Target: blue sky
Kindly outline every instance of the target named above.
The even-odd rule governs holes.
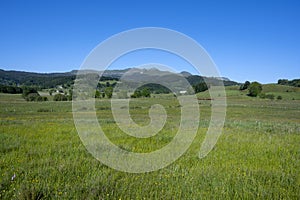
[[[126,30],[141,27],[162,27],[172,29],[183,33],[194,39],[205,48],[217,65],[221,75],[240,82],[256,80],[263,83],[276,82],[280,78],[286,78],[291,79],[300,77],[300,2],[286,0],[278,1],[216,1],[212,0],[200,1],[149,0],[140,1],[53,1],[27,1],[1,0],[0,5],[0,68],[8,70],[19,70],[41,72],[47,72],[68,71],[79,68],[84,59],[94,47],[104,40],[113,35]],[[186,65],[170,56],[158,55],[154,52],[141,52],[140,54],[119,60],[117,64],[122,68],[134,66],[145,63],[152,62],[162,63],[170,65],[179,71],[192,71],[191,66]]]

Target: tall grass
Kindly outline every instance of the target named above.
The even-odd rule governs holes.
[[[71,108],[71,102],[46,102],[36,103],[26,102],[16,95],[1,95],[0,122],[0,199],[7,199],[300,199],[300,150],[299,146],[300,138],[300,101],[272,101],[229,95],[227,117],[223,133],[214,149],[203,159],[198,159],[198,153],[209,123],[210,115],[210,101],[199,101],[201,116],[201,120],[197,136],[187,152],[175,162],[167,167],[151,173],[133,174],[116,171],[102,164],[88,153],[80,140],[73,123]],[[110,109],[109,100],[97,100],[96,105],[97,115],[102,128],[112,142],[125,149],[136,152],[148,152],[160,148],[172,140],[176,133],[180,117],[180,108],[177,101],[171,98],[134,100],[130,105],[131,115],[136,122],[142,124],[149,124],[148,109],[152,104],[157,103],[164,105],[168,113],[168,121],[163,130],[153,138],[143,139],[137,139],[125,135],[115,124]]]

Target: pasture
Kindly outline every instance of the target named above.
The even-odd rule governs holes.
[[[199,100],[200,112],[200,123],[197,135],[191,146],[185,154],[172,164],[160,170],[148,173],[134,174],[117,171],[102,164],[87,152],[78,135],[73,121],[72,110],[72,102],[26,102],[20,95],[0,94],[0,199],[177,199],[300,199],[300,104],[299,91],[286,92],[286,88],[277,94],[283,93],[283,100],[275,100],[252,98],[233,88],[227,87],[227,115],[223,132],[213,150],[203,159],[198,159],[198,153],[209,124],[210,116],[210,101],[204,100]],[[149,123],[148,112],[150,106],[157,103],[164,106],[168,114],[167,122],[162,131],[155,136],[145,139],[139,139],[128,136],[121,132],[115,123],[111,113],[109,99],[96,99],[96,106],[97,114],[100,125],[111,141],[126,150],[136,152],[149,152],[160,148],[170,142],[176,133],[180,117],[180,107],[176,99],[166,95],[147,99],[134,99],[129,106],[132,117],[136,122],[142,125]],[[205,97],[207,93],[198,95]],[[266,93],[270,90],[267,86]]]

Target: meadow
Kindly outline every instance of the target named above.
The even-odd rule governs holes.
[[[26,102],[20,95],[0,94],[0,155],[0,199],[300,199],[300,91],[292,87],[277,90],[276,95],[283,95],[283,100],[274,100],[249,97],[243,92],[234,87],[227,87],[227,114],[223,133],[212,151],[204,159],[199,159],[198,153],[209,124],[210,116],[210,101],[204,100],[199,100],[200,112],[200,123],[197,135],[187,152],[175,162],[164,168],[153,172],[137,174],[117,171],[104,165],[94,158],[85,148],[78,135],[73,121],[72,110],[72,102]],[[133,120],[142,125],[149,123],[148,111],[151,105],[159,103],[165,107],[168,114],[167,122],[163,130],[155,136],[145,139],[137,139],[126,135],[120,131],[113,119],[108,98],[95,100],[98,119],[104,131],[112,142],[124,149],[135,152],[149,152],[160,148],[170,142],[176,133],[180,117],[180,107],[177,100],[167,95],[163,96],[158,95],[154,98],[134,99],[130,104],[130,110]],[[273,91],[271,86],[265,86],[265,92]],[[208,97],[207,92],[202,92],[198,97]]]

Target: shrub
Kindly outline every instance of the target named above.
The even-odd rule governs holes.
[[[36,96],[36,101],[43,101],[43,97],[39,96],[37,98]]]
[[[262,93],[258,95],[260,96],[259,97],[263,99],[267,98],[266,97],[266,94]]]
[[[25,97],[26,101],[37,101],[40,96],[38,93],[30,93]]]
[[[56,101],[67,101],[68,99],[65,95],[61,94],[58,94],[54,95],[54,96],[53,100]]]
[[[43,99],[43,101],[48,101],[48,98],[44,96]]]
[[[263,99],[265,99],[265,98],[273,100],[275,97],[273,94],[266,94],[263,93],[259,94],[259,97]]]
[[[275,97],[273,94],[268,94],[267,93],[266,98],[273,100]]]
[[[282,96],[278,95],[280,96],[277,96],[277,100],[282,100]]]

